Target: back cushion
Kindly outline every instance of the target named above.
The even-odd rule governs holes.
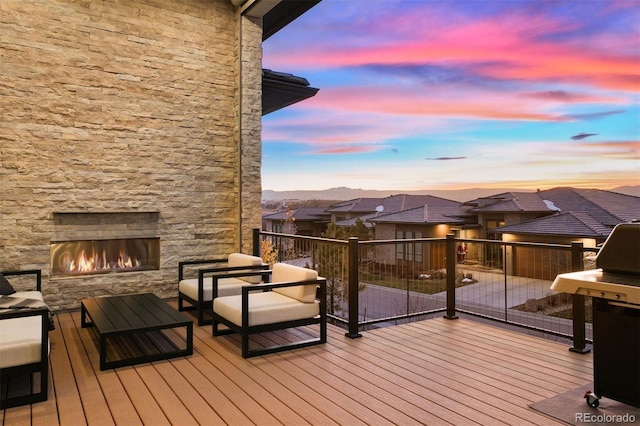
[[[0,295],[10,295],[15,293],[16,292],[12,285],[10,283],[0,271]]]
[[[240,253],[231,253],[228,257],[228,266],[231,267],[249,266],[260,265],[264,263],[260,257],[248,255]],[[262,282],[262,277],[258,275],[257,276],[239,277],[239,279],[243,280],[250,283],[256,284]],[[237,272],[242,272],[240,271],[234,271]],[[255,270],[251,272],[256,272]]]
[[[282,282],[291,282],[312,280],[316,280],[318,276],[317,271],[310,269],[282,263],[277,263],[273,265],[272,280],[273,283]],[[302,302],[309,303],[315,301],[317,284],[309,284],[307,285],[296,286],[274,289],[273,291],[298,300]]]

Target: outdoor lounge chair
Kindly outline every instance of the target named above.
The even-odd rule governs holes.
[[[275,263],[271,272],[272,282],[242,287],[240,295],[216,297],[213,302],[213,318],[212,335],[217,336],[234,332],[241,334],[242,346],[242,356],[245,358],[297,348],[326,342],[326,279],[319,278],[316,271],[283,263]],[[249,338],[251,334],[303,326],[313,324],[320,324],[319,337],[251,350]],[[224,324],[228,329],[219,331],[219,324]]]
[[[197,310],[197,320],[199,326],[212,323],[210,319],[205,319],[205,312],[210,310],[213,297],[213,281],[217,281],[217,296],[224,296],[240,294],[241,287],[262,282],[264,277],[259,274],[245,275],[241,272],[267,271],[268,265],[263,263],[260,257],[237,253],[232,253],[225,259],[187,261],[179,262],[178,281],[179,281],[178,304],[179,311],[192,310]],[[185,267],[189,265],[217,265],[198,269],[198,278],[185,278]],[[185,301],[191,306],[184,306]]]
[[[2,409],[44,401],[48,398],[49,332],[50,326],[49,309],[44,302],[41,291],[41,270],[25,270],[0,273],[0,285],[2,289],[0,300],[0,356],[0,377],[1,387],[0,409]],[[34,290],[16,291],[4,276],[35,275],[36,283]]]

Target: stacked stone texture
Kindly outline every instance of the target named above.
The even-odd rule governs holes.
[[[83,297],[151,291],[162,297],[176,296],[178,261],[206,257],[222,257],[244,245],[238,238],[250,240],[250,229],[260,225],[260,160],[260,103],[242,108],[243,151],[239,153],[239,75],[238,18],[229,0],[174,0],[88,1],[7,0],[0,2],[0,90],[2,118],[0,136],[0,270],[41,269],[44,275],[43,290],[47,302],[54,309],[76,308]],[[85,276],[81,278],[53,278],[49,276],[49,249],[52,241],[87,237],[92,234],[122,238],[155,236],[161,238],[161,263],[159,271]],[[243,82],[260,92],[261,34],[258,27],[243,36],[244,48],[253,53],[246,65],[251,80]],[[239,164],[247,167],[240,176]]]

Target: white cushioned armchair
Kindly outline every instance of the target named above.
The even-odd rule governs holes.
[[[268,265],[263,263],[260,257],[239,253],[231,253],[227,259],[199,260],[179,262],[178,281],[179,281],[178,306],[179,311],[190,310],[197,310],[198,326],[212,323],[210,319],[205,319],[205,312],[209,312],[212,305],[213,297],[240,294],[240,289],[244,286],[261,283],[265,277],[259,272],[268,270]],[[205,265],[197,270],[198,278],[186,278],[186,266]],[[215,296],[213,289],[214,280],[217,285],[217,291]],[[183,302],[187,302],[190,306],[185,306]]]
[[[3,297],[3,305],[11,306],[11,298],[17,305],[32,304],[45,306],[33,308],[9,308],[0,310],[0,378],[2,378],[2,398],[0,398],[0,409],[39,402],[47,400],[48,396],[49,330],[49,310],[44,303],[41,291],[41,270],[25,270],[23,271],[2,272],[1,280],[5,276],[28,275],[35,275],[36,283],[34,290],[14,291],[2,291]],[[26,379],[30,382],[26,392],[12,392],[12,379],[19,382]],[[9,391],[5,396],[5,386],[8,386]]]
[[[213,299],[213,321],[212,332],[214,336],[235,332],[241,334],[242,344],[242,356],[246,358],[326,342],[326,280],[318,276],[316,271],[283,263],[275,263],[271,272],[271,282],[242,287],[240,295],[222,296]],[[320,324],[319,337],[251,350],[249,346],[249,338],[251,334],[302,326]],[[224,324],[228,329],[219,331],[219,324]]]

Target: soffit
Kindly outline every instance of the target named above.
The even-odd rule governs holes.
[[[234,5],[241,8],[241,13],[254,18],[262,18],[263,32],[262,40],[264,41],[292,22],[322,0],[231,0]],[[306,79],[288,74],[263,69],[262,84],[262,116],[315,96],[319,89],[311,87]]]

